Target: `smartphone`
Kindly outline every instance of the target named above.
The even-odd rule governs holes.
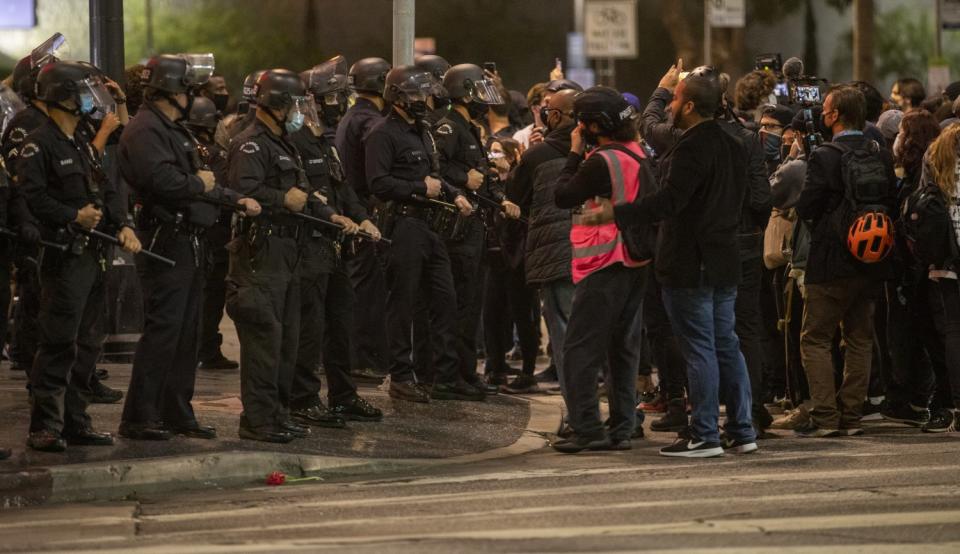
[[[495,62],[484,62],[483,64],[483,68],[487,71],[488,71],[494,74],[497,74],[497,66]]]

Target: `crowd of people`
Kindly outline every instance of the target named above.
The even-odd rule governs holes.
[[[868,83],[815,84],[764,66],[734,82],[717,68],[671,66],[645,105],[634,95],[603,86],[584,88],[555,71],[524,94],[508,89],[493,65],[451,64],[438,55],[419,56],[413,65],[394,67],[379,57],[348,63],[341,55],[306,70],[266,69],[249,74],[235,103],[210,54],[158,55],[126,71],[122,87],[90,63],[60,60],[54,51],[40,49],[23,58],[0,89],[3,153],[0,267],[16,296],[8,353],[12,370],[27,371],[32,416],[26,445],[41,452],[115,443],[113,435],[94,428],[87,404],[125,400],[118,435],[125,440],[216,439],[217,430],[198,421],[191,404],[198,371],[239,371],[242,407],[240,438],[284,444],[351,421],[380,422],[384,412],[358,393],[357,380],[379,380],[396,402],[482,401],[491,394],[533,394],[556,383],[567,409],[552,446],[558,451],[625,450],[643,433],[643,414],[661,413],[650,428],[679,435],[664,456],[705,457],[752,452],[771,429],[791,429],[800,437],[860,436],[865,420],[882,418],[936,432],[956,431],[960,401],[960,291],[958,280],[960,81],[928,98],[920,81],[902,78],[886,98]],[[96,366],[105,337],[103,321],[114,248],[135,259],[145,315],[127,392],[109,389]],[[240,361],[226,358],[218,330],[225,310],[240,341]],[[0,310],[10,311],[11,289],[3,287]],[[548,352],[550,367],[536,375],[537,358]],[[609,417],[602,418],[599,395],[608,399]]]

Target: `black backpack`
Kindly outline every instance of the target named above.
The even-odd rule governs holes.
[[[821,145],[835,150],[841,153],[841,168],[844,193],[840,204],[830,215],[835,230],[842,239],[845,249],[847,245],[847,238],[851,228],[858,219],[869,214],[882,214],[890,218],[889,209],[884,202],[889,198],[891,188],[886,167],[879,155],[880,147],[876,141],[868,140],[863,145],[854,148],[842,143],[831,142]]]
[[[956,237],[947,202],[938,186],[931,183],[921,183],[916,190],[911,193],[903,203],[899,225],[909,251],[918,262],[924,267],[934,266],[943,267],[957,258],[958,250]]]
[[[633,260],[639,261],[650,260],[654,258],[658,231],[658,226],[653,223],[643,223],[639,224],[633,224],[619,230],[628,253]],[[644,149],[647,156],[642,158],[628,148],[618,143],[612,143],[600,148],[604,150],[615,150],[626,153],[640,164],[641,183],[635,203],[656,191],[658,187],[658,181],[655,174],[655,167],[651,159],[651,155],[648,149]]]

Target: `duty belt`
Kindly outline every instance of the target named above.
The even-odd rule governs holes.
[[[302,226],[294,224],[286,224],[272,223],[270,220],[262,218],[242,218],[239,224],[239,233],[249,235],[252,233],[261,237],[274,236],[280,238],[290,238],[299,239],[302,232]]]
[[[430,222],[432,214],[431,208],[424,206],[406,203],[397,202],[394,207],[395,214],[399,216],[410,217],[419,219]]]

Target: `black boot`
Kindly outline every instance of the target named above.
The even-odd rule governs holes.
[[[667,412],[659,419],[651,423],[651,430],[657,432],[678,432],[686,428],[688,424],[688,420],[686,412],[686,404],[683,398],[671,399],[668,402]]]

